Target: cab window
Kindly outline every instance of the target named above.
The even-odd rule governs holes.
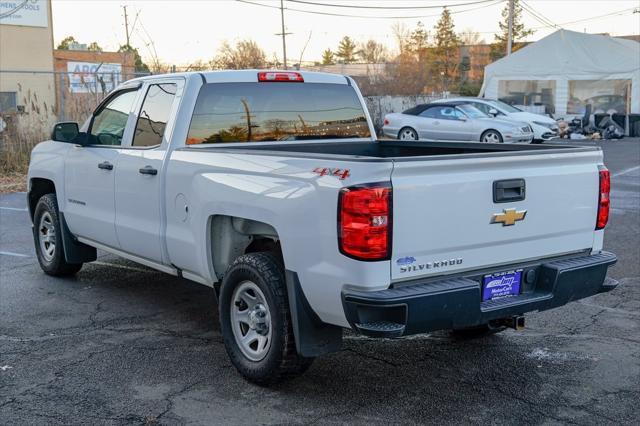
[[[94,116],[89,134],[90,140],[90,144],[97,145],[108,145],[117,146],[121,145],[129,114],[130,113],[137,94],[136,89],[119,93],[114,97]]]
[[[141,147],[148,147],[161,145],[164,134],[166,125],[170,115],[171,109],[178,85],[171,83],[164,84],[154,84],[149,87],[140,111],[136,125],[133,138],[132,146]]]

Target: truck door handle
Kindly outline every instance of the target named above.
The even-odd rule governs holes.
[[[151,166],[148,165],[143,168],[141,168],[139,169],[139,173],[146,175],[157,175],[157,169],[156,169]]]
[[[100,169],[107,170],[113,170],[113,165],[107,161],[105,161],[103,162],[98,164],[98,168]]]
[[[507,180],[493,181],[493,199],[494,203],[502,203],[520,201],[525,199],[526,188],[524,179],[511,179]]]

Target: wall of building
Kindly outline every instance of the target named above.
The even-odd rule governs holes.
[[[15,93],[16,103],[19,108],[12,111],[0,111],[4,115],[11,114],[15,120],[23,123],[21,127],[28,127],[32,129],[49,128],[56,118],[56,104],[55,83],[53,73],[53,42],[51,4],[49,0],[38,0],[26,4],[30,9],[17,11],[14,16],[0,19],[0,93]],[[6,12],[10,4],[5,4],[2,11]],[[6,2],[5,3],[19,4],[22,2]]]

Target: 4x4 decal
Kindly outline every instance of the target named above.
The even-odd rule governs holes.
[[[344,180],[350,176],[350,169],[330,168],[325,168],[317,167],[312,171],[320,176],[337,176],[340,180]]]

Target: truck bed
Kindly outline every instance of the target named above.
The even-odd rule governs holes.
[[[288,142],[276,144],[260,145],[211,146],[185,149],[193,149],[223,151],[232,150],[236,152],[239,150],[248,153],[259,153],[305,157],[309,156],[318,157],[336,156],[345,157],[351,160],[360,159],[366,160],[379,159],[396,159],[420,157],[451,156],[459,155],[470,156],[486,156],[486,154],[519,155],[539,153],[550,153],[554,151],[565,152],[573,152],[598,150],[598,147],[561,145],[489,144],[454,142],[403,142],[391,140],[382,140],[374,142],[345,142],[293,143]]]

